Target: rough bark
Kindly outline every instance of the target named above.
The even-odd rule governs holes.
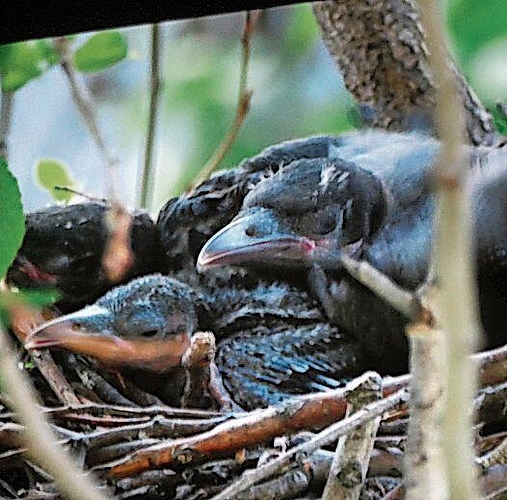
[[[431,123],[435,101],[435,83],[429,66],[424,33],[421,26],[415,0],[372,0],[366,1],[346,0],[329,0],[313,3],[313,9],[321,29],[324,42],[343,75],[346,86],[360,105],[365,105],[370,112],[368,122],[372,126],[395,131],[404,131],[415,128],[433,128]],[[470,143],[487,145],[495,143],[496,133],[492,117],[484,107],[450,58],[449,63],[457,78],[459,91],[466,114],[467,132]]]

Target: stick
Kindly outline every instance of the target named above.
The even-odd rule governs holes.
[[[238,99],[235,116],[230,129],[228,133],[193,181],[190,189],[193,190],[208,178],[218,167],[234,142],[247,115],[250,107],[250,103],[253,92],[247,88],[248,71],[251,49],[251,39],[254,32],[257,19],[260,13],[253,13],[247,10],[242,38],[242,57],[240,65],[240,75]]]
[[[336,499],[351,500],[359,499],[369,466],[375,438],[382,417],[378,416],[356,429],[352,433],[342,436],[339,440],[321,500],[332,500]],[[381,397],[381,387],[382,379],[378,374],[369,372],[356,379],[349,385],[346,397],[348,404],[347,413],[352,414],[362,409],[365,405],[374,403],[379,401]]]
[[[214,333],[208,332],[197,332],[191,337],[191,342],[189,347],[183,356],[182,361],[186,374],[186,381],[181,403],[181,408],[194,407],[200,407],[209,403],[210,397],[208,386],[211,378],[210,369],[210,365],[214,360],[216,348]]]
[[[443,391],[441,374],[443,369],[443,359],[442,332],[421,322],[407,326],[407,335],[410,341],[410,361],[412,377],[410,387],[411,394],[409,424],[405,452],[405,471],[404,480],[405,490],[408,498],[425,498],[429,493],[428,489],[429,485],[427,478],[431,478],[431,494],[438,498],[445,498],[446,484],[444,455],[442,447],[442,435],[438,428],[441,424],[443,401]]]
[[[472,409],[477,382],[477,369],[470,356],[478,345],[479,325],[473,264],[472,235],[469,198],[466,186],[467,161],[463,156],[465,125],[463,103],[459,96],[456,76],[449,67],[443,19],[438,5],[432,0],[420,0],[421,23],[427,35],[428,57],[432,69],[436,90],[435,119],[438,137],[442,140],[442,148],[435,169],[435,184],[436,194],[433,248],[433,264],[438,282],[435,313],[441,325],[444,336],[444,363],[440,378],[445,391],[442,423],[444,459],[447,468],[448,494],[452,498],[479,499],[473,448],[472,415],[467,409]],[[425,477],[426,484],[433,484],[433,478]]]
[[[388,304],[406,317],[411,320],[416,320],[420,315],[429,316],[432,314],[423,308],[415,294],[402,288],[386,275],[374,267],[366,261],[358,261],[341,252],[340,257],[340,261],[349,274],[359,282],[368,288]]]
[[[112,153],[107,145],[99,126],[95,104],[89,90],[77,73],[72,63],[69,41],[64,36],[54,41],[54,47],[60,57],[60,64],[68,80],[74,101],[101,154],[106,170],[106,182],[108,197],[111,207],[106,220],[110,236],[109,241],[103,256],[103,266],[106,274],[112,283],[119,282],[133,264],[134,259],[130,243],[130,231],[132,220],[126,209],[120,203],[116,188],[118,184],[118,160]]]
[[[0,364],[3,388],[9,396],[20,423],[25,427],[25,436],[28,453],[46,469],[56,480],[62,493],[67,497],[77,500],[102,500],[106,497],[100,493],[98,489],[89,476],[85,475],[75,464],[73,460],[56,442],[56,438],[38,407],[34,390],[28,381],[17,368],[15,360],[16,357],[11,347],[6,333],[0,329]]]
[[[292,399],[282,404],[262,410],[255,411],[231,421],[218,425],[213,429],[200,435],[182,439],[166,441],[159,446],[147,449],[127,457],[122,461],[112,466],[112,476],[123,477],[158,466],[168,465],[177,460],[189,462],[201,456],[231,454],[239,450],[268,441],[277,436],[301,430],[319,430],[344,417],[346,409],[346,402],[343,396],[343,388],[331,391],[307,395]],[[473,360],[481,365],[481,385],[493,385],[503,382],[507,379],[507,346],[474,355]],[[397,377],[386,377],[383,381],[383,396],[386,397],[401,389],[408,387],[411,378],[409,374]]]
[[[408,392],[403,389],[386,398],[366,406],[354,414],[330,426],[307,442],[295,447],[264,465],[256,469],[245,472],[241,478],[225,489],[219,494],[213,497],[212,500],[226,500],[231,498],[260,481],[264,480],[278,472],[283,467],[289,465],[291,460],[296,457],[305,454],[311,453],[323,446],[330,444],[339,437],[349,433],[353,430],[399,405],[408,400]]]
[[[153,178],[153,154],[155,141],[159,99],[161,85],[160,66],[161,57],[160,42],[160,25],[157,22],[150,27],[151,38],[150,63],[149,111],[148,114],[148,121],[145,145],[139,204],[140,208],[146,208],[150,201]]]
[[[4,157],[7,161],[8,155],[8,139],[11,123],[13,103],[14,96],[13,92],[6,92],[1,90],[0,94],[1,98],[0,109],[0,156]]]
[[[31,353],[34,363],[44,378],[48,383],[56,397],[65,405],[75,405],[81,402],[75,393],[73,389],[54,360],[50,352],[46,350],[35,350]],[[42,315],[41,311],[26,305],[19,304],[10,308],[11,327],[18,340],[23,344],[28,336],[35,326],[44,322],[45,318]]]

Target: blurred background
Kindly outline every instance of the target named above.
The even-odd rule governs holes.
[[[154,216],[169,197],[180,194],[196,175],[228,131],[236,109],[244,14],[229,14],[183,21],[172,21],[162,24],[162,86],[155,152],[156,179],[149,209]],[[223,168],[235,166],[244,158],[255,154],[268,145],[288,139],[320,133],[338,133],[358,126],[358,119],[351,99],[337,70],[319,38],[319,32],[309,4],[297,5],[265,10],[258,23],[253,39],[248,81],[253,94],[250,111],[235,142],[222,163]],[[54,203],[51,193],[36,182],[35,166],[42,160],[55,160],[65,165],[77,188],[94,196],[105,196],[105,176],[100,157],[93,141],[74,105],[66,78],[58,65],[52,65],[21,86],[13,95],[11,128],[8,140],[9,165],[20,184],[25,210],[32,211]],[[126,58],[102,71],[82,73],[96,101],[100,123],[107,142],[120,161],[120,197],[130,208],[137,204],[148,114],[149,53],[150,38],[149,25],[120,30],[127,44]],[[498,102],[507,102],[507,2],[503,0],[450,0],[445,2],[453,54],[458,64],[485,105],[492,110]],[[79,48],[92,38],[95,33],[83,33],[72,38],[73,48]],[[498,115],[499,128],[505,126]]]

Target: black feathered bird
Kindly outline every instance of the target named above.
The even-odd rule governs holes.
[[[102,267],[102,258],[109,236],[105,219],[108,208],[104,203],[81,203],[72,205],[58,205],[26,215],[26,235],[15,261],[9,270],[7,278],[9,282],[21,288],[55,288],[61,293],[62,297],[58,305],[64,310],[69,311],[89,303],[104,294],[111,286]],[[160,269],[161,247],[156,226],[147,214],[140,212],[135,212],[132,217],[131,237],[130,241],[134,258],[133,266],[129,269],[123,280],[125,282],[134,277],[154,272]]]
[[[160,275],[149,275],[132,281],[109,292],[92,305],[39,326],[26,341],[26,348],[60,347],[96,358],[105,365],[134,374],[136,383],[174,405],[182,391],[181,358],[190,341],[190,337],[199,327],[199,318],[212,328],[217,338],[217,365],[226,385],[235,401],[247,409],[276,403],[294,394],[302,394],[339,386],[348,379],[363,372],[367,366],[357,343],[349,340],[335,327],[330,325],[309,296],[285,284],[258,282],[249,289],[214,282],[204,296],[177,280]]]
[[[274,401],[286,394],[311,390],[319,385],[314,376],[345,375],[343,363],[332,361],[328,371],[315,372],[310,364],[307,371],[280,367],[298,364],[298,358],[317,353],[332,360],[334,351],[343,360],[350,359],[350,374],[373,366],[391,374],[406,368],[406,343],[403,333],[404,319],[340,269],[336,254],[343,251],[368,260],[403,286],[413,289],[425,278],[429,254],[433,206],[428,181],[429,168],[438,150],[438,142],[420,135],[372,132],[347,134],[336,138],[324,136],[294,141],[270,147],[258,156],[244,161],[239,168],[216,175],[191,193],[170,201],[160,212],[157,224],[165,256],[158,269],[183,281],[192,289],[192,301],[205,303],[209,314],[199,314],[198,328],[212,329],[220,340],[218,355],[228,385],[239,398],[245,393],[246,406]],[[474,207],[477,222],[479,275],[482,317],[492,346],[505,340],[502,324],[506,318],[505,269],[505,221],[503,150],[473,150],[475,176]],[[317,309],[305,290],[269,279],[259,281],[255,274],[233,267],[220,268],[200,275],[195,274],[195,262],[206,240],[218,231],[200,253],[199,266],[206,267],[235,263],[259,268],[265,277],[280,269],[286,281],[297,281],[309,273],[311,286],[335,327],[328,326],[320,311],[318,318],[288,314],[303,297],[302,311]],[[66,272],[76,283],[87,282],[87,270],[70,259]],[[351,334],[374,360],[364,364],[356,343],[346,337]],[[145,245],[158,245],[158,235],[146,235]],[[139,302],[141,308],[150,301],[148,279],[145,300]],[[141,331],[133,329],[134,337],[148,343]],[[256,382],[269,370],[267,386]],[[124,360],[136,359],[135,349],[130,349]],[[127,336],[113,328],[112,333],[124,340]],[[122,293],[127,298],[132,290],[127,287]],[[71,231],[78,232],[82,226],[76,224]],[[154,365],[140,368],[153,371]],[[268,369],[275,362],[278,370]],[[100,256],[98,244],[93,250]],[[273,300],[282,296],[285,302]],[[326,342],[334,347],[326,350]]]
[[[350,277],[340,266],[339,255],[343,252],[368,261],[403,287],[413,290],[425,280],[430,256],[433,203],[430,182],[431,167],[438,154],[439,144],[436,140],[417,134],[398,134],[374,131],[367,133],[352,133],[336,138],[327,137],[311,138],[309,147],[305,149],[305,141],[288,142],[272,147],[248,162],[252,169],[268,164],[277,165],[278,172],[258,184],[248,193],[236,218],[212,237],[200,252],[197,265],[202,269],[230,264],[267,269],[289,269],[288,275],[310,271],[311,283],[333,322],[354,335],[374,361],[375,368],[392,373],[406,370],[407,346],[403,327],[407,320]],[[487,337],[487,347],[505,343],[507,336],[504,326],[507,319],[507,151],[464,147],[471,165],[470,186],[472,192],[481,316]]]

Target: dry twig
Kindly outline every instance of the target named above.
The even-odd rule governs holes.
[[[48,383],[56,397],[64,404],[69,405],[79,404],[81,402],[58,366],[54,361],[51,353],[47,350],[35,350],[30,353],[35,365]],[[10,308],[10,313],[11,327],[18,340],[23,344],[28,336],[35,326],[45,321],[41,311],[23,304],[17,304]]]
[[[380,298],[407,318],[411,320],[416,320],[420,315],[431,316],[431,314],[423,308],[415,293],[409,291],[404,289],[398,285],[386,275],[364,260],[360,261],[354,259],[344,253],[340,253],[340,262],[350,275],[356,280],[368,288]]]
[[[348,0],[330,0],[313,3],[314,13],[321,28],[323,40],[344,77],[345,84],[358,103],[369,106],[373,116],[370,125],[388,130],[409,130],[432,127],[429,122],[436,102],[436,91],[439,87],[437,68],[428,66],[431,61],[425,42],[425,30],[421,28],[420,18],[415,0],[370,0],[366,1]],[[492,117],[484,107],[445,52],[444,56],[453,77],[457,82],[460,98],[459,107],[466,111],[468,138],[472,144],[494,144],[497,135]],[[442,44],[442,52],[447,49]]]
[[[264,465],[254,470],[250,470],[244,473],[241,478],[212,499],[213,500],[225,500],[232,497],[251,486],[275,474],[283,467],[289,465],[291,460],[304,454],[312,453],[319,448],[331,443],[341,436],[350,433],[359,426],[364,424],[401,404],[405,403],[408,399],[408,395],[407,391],[403,389],[389,396],[384,399],[377,401],[366,406],[352,415],[328,427],[309,441],[293,448]]]
[[[4,157],[7,161],[8,153],[8,138],[11,124],[12,110],[13,105],[14,93],[1,90],[0,93],[1,102],[0,103],[0,156]]]
[[[101,494],[90,478],[82,473],[71,458],[56,444],[56,438],[53,434],[42,413],[37,406],[35,393],[30,384],[17,368],[15,361],[16,357],[12,350],[6,333],[1,329],[0,334],[0,360],[3,388],[9,396],[12,405],[25,430],[25,441],[28,453],[44,466],[56,480],[62,492],[69,498],[80,500],[101,500],[105,498],[105,494]]]
[[[94,196],[79,190],[69,187],[70,186],[55,185],[53,188],[54,190],[66,192],[82,197],[90,201],[99,202],[97,203],[107,204],[107,199],[103,198],[96,197]]]
[[[351,500],[359,498],[368,470],[375,437],[380,423],[381,415],[357,428],[351,433],[343,436],[339,439],[324,491],[321,500],[332,500],[336,499]],[[381,397],[381,387],[382,379],[378,374],[369,372],[353,381],[347,388],[346,398],[348,403],[347,418],[367,405],[379,401]]]
[[[147,130],[145,145],[139,204],[140,208],[147,208],[150,200],[153,178],[153,155],[155,143],[157,118],[159,106],[159,96],[161,87],[160,66],[161,57],[160,42],[160,25],[156,23],[151,26],[150,31],[151,36],[150,65],[149,107]]]
[[[66,37],[55,39],[54,46],[60,57],[60,64],[68,80],[74,101],[101,154],[106,170],[106,178],[108,198],[112,206],[108,213],[107,224],[110,234],[109,242],[104,253],[103,264],[106,274],[113,284],[118,282],[126,273],[133,263],[133,256],[130,244],[130,236],[131,218],[127,211],[122,205],[117,194],[118,178],[118,160],[112,153],[107,145],[99,126],[95,103],[87,87],[74,68],[72,61],[69,42]]]
[[[209,406],[209,391],[208,387],[211,379],[210,370],[210,366],[214,359],[216,349],[215,338],[212,332],[197,332],[191,337],[190,345],[182,359],[182,363],[186,372],[186,381],[181,404],[182,408],[193,407]]]
[[[456,74],[450,71],[444,25],[440,7],[432,0],[420,0],[421,21],[427,36],[428,58],[431,66],[436,89],[435,119],[438,137],[443,141],[440,156],[435,167],[435,205],[433,251],[433,264],[438,282],[435,306],[438,310],[434,311],[444,334],[442,371],[439,379],[445,392],[444,398],[442,427],[432,432],[443,432],[443,450],[447,476],[447,486],[441,491],[444,496],[448,494],[453,498],[479,498],[476,476],[475,463],[472,447],[473,440],[471,411],[477,383],[476,367],[470,356],[478,346],[479,327],[475,284],[472,260],[472,249],[470,203],[466,182],[467,162],[463,154],[465,123],[463,103],[459,96]],[[436,479],[425,477],[425,483],[435,484]],[[433,352],[434,357],[441,354]]]
[[[342,389],[322,393],[312,394],[291,400],[278,406],[256,411],[231,421],[220,424],[208,432],[180,440],[172,440],[128,457],[120,463],[113,465],[112,475],[121,476],[132,475],[157,466],[168,465],[175,461],[191,462],[197,457],[227,454],[232,454],[241,449],[267,442],[277,436],[305,429],[321,429],[344,417],[346,405]],[[473,358],[481,367],[481,385],[493,385],[503,382],[507,379],[507,346],[493,350],[477,354]],[[386,377],[382,383],[384,397],[408,386],[411,376],[406,375],[398,377]]]
[[[223,140],[192,182],[191,191],[207,179],[218,167],[234,142],[247,115],[250,107],[250,103],[253,92],[249,90],[247,85],[248,71],[251,48],[251,39],[254,33],[257,19],[260,15],[260,11],[251,12],[247,11],[245,15],[245,23],[242,38],[242,55],[240,67],[239,93],[235,116],[230,129]]]

